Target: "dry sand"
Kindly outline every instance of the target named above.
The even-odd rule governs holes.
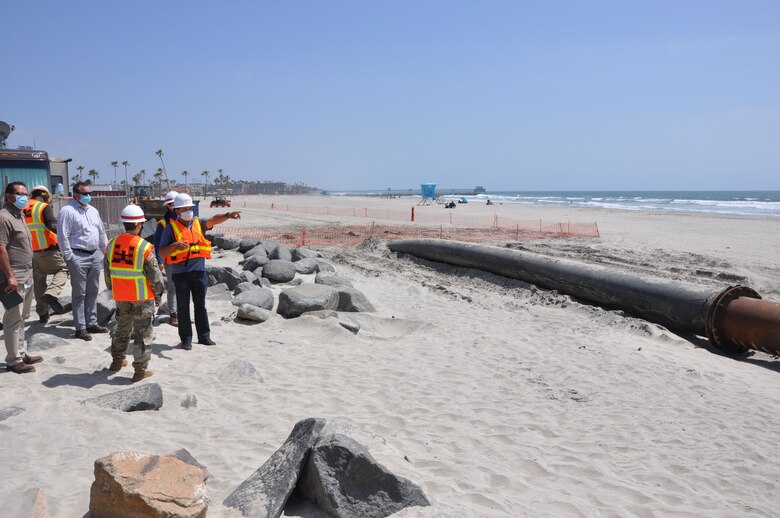
[[[162,384],[166,404],[160,411],[125,413],[81,405],[83,399],[129,387],[130,368],[109,376],[109,340],[105,334],[88,343],[70,338],[73,329],[60,325],[66,317],[54,317],[46,328],[31,322],[27,334],[46,332],[68,337],[68,345],[43,352],[45,360],[31,375],[0,374],[0,409],[17,405],[26,411],[0,422],[5,448],[2,468],[2,516],[24,516],[38,487],[45,490],[50,516],[79,517],[87,513],[94,460],[115,451],[132,450],[161,454],[185,447],[209,470],[210,516],[232,516],[220,502],[272,454],[299,419],[315,416],[341,420],[366,431],[362,439],[379,462],[423,487],[433,506],[407,509],[397,516],[777,516],[780,468],[773,455],[780,404],[780,361],[762,353],[736,359],[720,355],[702,339],[683,337],[643,320],[575,302],[566,296],[488,274],[395,258],[378,244],[323,250],[328,260],[375,304],[377,313],[360,315],[362,330],[355,336],[331,320],[274,318],[258,326],[233,322],[234,308],[227,300],[208,303],[216,347],[197,346],[191,351],[179,350],[176,330],[164,323],[157,327],[149,381]],[[599,223],[601,238],[553,239],[520,243],[524,249],[715,287],[741,282],[779,301],[778,219],[506,205],[486,207],[472,204],[455,209],[460,214]],[[283,197],[233,201],[245,219],[225,225],[313,225],[353,219],[255,209],[252,203],[280,200],[290,204],[409,209],[415,202],[402,199]],[[265,382],[234,379],[223,371],[235,359],[252,362]],[[218,254],[211,264],[236,266],[241,256],[233,251]],[[315,516],[307,505],[297,502],[287,515]],[[197,396],[197,408],[185,408],[180,404],[190,395]],[[417,210],[444,211],[437,205]]]

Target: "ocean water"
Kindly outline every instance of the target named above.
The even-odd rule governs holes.
[[[569,205],[579,207],[587,207],[659,212],[668,211],[770,216],[780,217],[780,191],[532,191],[497,191],[473,196],[463,196],[471,203],[485,203],[489,199],[496,204],[505,203],[531,205]],[[441,196],[441,199],[457,200],[462,196]]]

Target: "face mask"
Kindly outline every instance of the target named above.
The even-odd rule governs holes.
[[[13,204],[14,204],[14,206],[20,210],[24,209],[28,203],[28,196],[24,195],[23,196],[17,195],[15,200]]]
[[[194,215],[194,211],[185,211],[180,214],[179,218],[184,220],[186,221],[190,221],[193,219]]]
[[[81,194],[80,197],[79,202],[84,205],[88,205],[91,201],[91,195],[89,194]]]

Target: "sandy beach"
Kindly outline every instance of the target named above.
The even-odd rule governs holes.
[[[315,416],[342,421],[363,431],[362,440],[379,463],[422,487],[432,506],[407,508],[399,517],[516,516],[768,517],[778,515],[780,467],[772,456],[780,406],[780,360],[760,352],[737,358],[720,355],[704,338],[682,337],[658,325],[491,274],[394,257],[380,242],[321,250],[327,260],[374,304],[376,312],[355,315],[362,328],[356,336],[332,320],[307,316],[286,320],[277,315],[255,326],[235,319],[236,308],[227,300],[208,300],[214,347],[178,348],[178,333],[162,319],[156,330],[149,381],[161,384],[166,402],[160,411],[126,413],[81,404],[87,398],[130,387],[131,368],[110,374],[109,337],[98,334],[91,343],[74,339],[70,315],[54,316],[46,327],[31,316],[26,337],[47,332],[65,338],[68,344],[40,352],[46,358],[31,375],[0,372],[0,410],[17,406],[25,410],[0,422],[5,448],[2,470],[2,516],[29,517],[35,490],[43,488],[51,517],[81,517],[87,514],[95,459],[125,449],[163,455],[185,447],[208,471],[209,516],[239,516],[221,502],[280,446],[298,420]],[[769,299],[780,301],[779,220],[772,218],[685,213],[659,213],[516,205],[466,205],[452,209],[458,217],[597,223],[601,237],[551,238],[512,243],[513,247],[630,272],[719,288],[738,283],[750,286]],[[263,208],[269,203],[317,207],[366,208],[409,212],[418,200],[310,196],[233,198],[233,210],[242,210],[243,218],[216,228],[279,227],[299,229],[325,225],[365,223],[366,219]],[[226,366],[237,359],[253,364],[263,382],[234,377]],[[237,268],[242,256],[236,251],[218,251],[209,264]],[[284,516],[318,516],[306,502],[292,501]],[[415,207],[418,215],[445,213],[441,205]],[[203,207],[201,216],[225,211]],[[181,406],[192,395],[198,406]],[[299,275],[311,283],[314,275]]]

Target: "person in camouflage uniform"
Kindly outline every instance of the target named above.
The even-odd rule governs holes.
[[[155,255],[153,246],[139,236],[145,219],[143,210],[135,205],[129,205],[122,211],[120,219],[123,223],[126,232],[109,241],[104,260],[104,269],[106,285],[112,294],[117,306],[116,316],[117,324],[112,341],[111,348],[112,362],[108,370],[116,372],[127,364],[126,355],[131,335],[135,335],[133,367],[136,371],[131,381],[136,382],[153,375],[147,368],[151,357],[151,347],[155,307],[159,305],[164,289],[163,279]]]

